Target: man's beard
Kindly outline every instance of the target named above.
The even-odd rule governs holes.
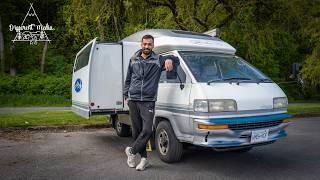
[[[148,55],[150,55],[152,51],[151,49],[147,48],[143,48],[142,50],[143,54]]]

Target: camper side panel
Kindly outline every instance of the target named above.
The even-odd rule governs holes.
[[[80,50],[76,57],[75,63],[74,64],[72,82],[72,110],[76,113],[84,117],[88,118],[90,114],[89,113],[89,81],[89,64],[91,56],[91,52],[95,44],[95,39],[90,42],[84,47]]]
[[[123,77],[122,72],[122,45],[115,43],[102,43],[96,45],[92,58],[90,70],[90,86],[89,90],[90,100],[90,108],[92,113],[97,112],[105,112],[106,110],[119,109],[123,109],[122,85],[122,81]]]

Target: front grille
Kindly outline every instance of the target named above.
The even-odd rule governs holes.
[[[246,130],[253,129],[264,128],[276,126],[280,125],[282,122],[282,120],[279,120],[275,121],[260,122],[250,123],[234,124],[229,124],[229,128],[233,130]]]

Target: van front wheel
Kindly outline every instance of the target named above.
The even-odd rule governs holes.
[[[183,152],[183,147],[182,143],[180,143],[176,137],[172,128],[169,122],[165,121],[161,121],[158,125],[156,131],[155,143],[157,152],[161,160],[168,163],[176,162],[180,160],[182,156]]]

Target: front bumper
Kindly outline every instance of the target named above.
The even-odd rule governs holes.
[[[206,119],[194,119],[193,123],[194,125],[194,133],[193,144],[201,146],[219,148],[229,148],[251,146],[255,146],[270,143],[287,136],[285,129],[291,122],[284,122],[281,120],[289,118],[289,116],[286,112],[282,114],[268,115],[260,116],[233,118]],[[252,131],[257,130],[262,130],[267,128],[269,131],[267,140],[257,143],[251,143],[251,137]],[[215,130],[199,129],[197,124],[209,124],[207,125],[227,124],[231,127],[238,127],[236,128],[221,129]],[[280,122],[276,124],[274,122]]]

